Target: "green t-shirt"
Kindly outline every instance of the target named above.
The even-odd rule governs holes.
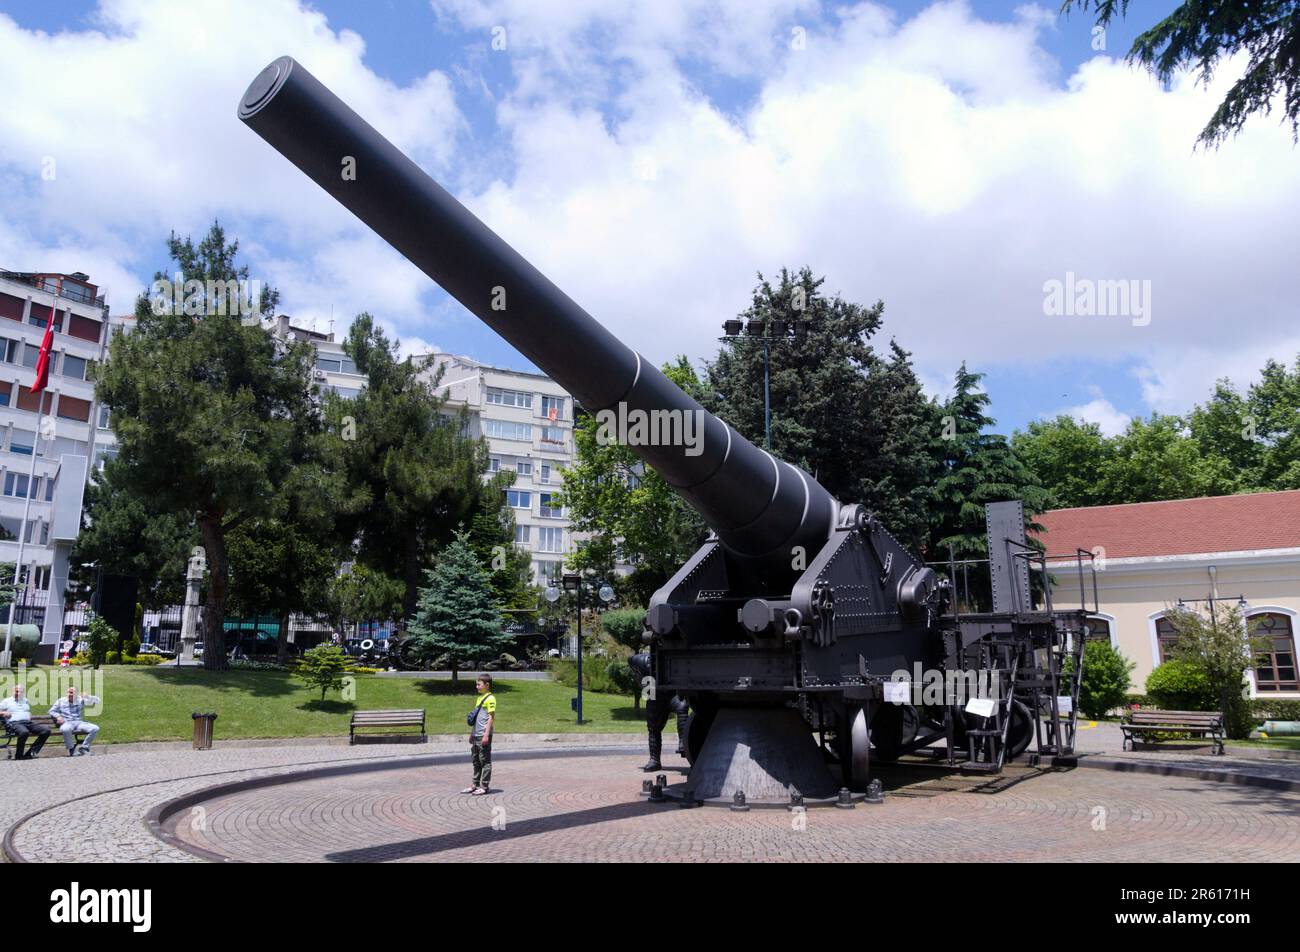
[[[475,723],[472,729],[472,736],[477,737],[482,737],[487,729],[489,719],[495,714],[497,707],[496,698],[489,692],[476,698],[475,705],[477,712]]]

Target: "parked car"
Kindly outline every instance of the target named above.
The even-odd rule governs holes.
[[[154,643],[145,642],[141,645],[138,654],[155,654],[164,657],[173,657],[175,652],[164,648]]]

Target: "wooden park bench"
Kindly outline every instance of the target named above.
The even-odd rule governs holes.
[[[355,744],[358,728],[373,729],[382,729],[385,735],[393,733],[392,728],[414,728],[422,740],[426,739],[425,728],[425,711],[421,709],[409,710],[384,710],[356,711],[351,715],[349,744]]]
[[[50,729],[50,737],[46,744],[56,741],[62,742],[62,734],[53,717],[49,715],[37,715],[33,714],[30,719],[30,723],[43,725]],[[7,759],[13,759],[16,748],[15,741],[18,735],[8,727],[8,719],[4,719],[4,735],[0,743],[0,749],[6,750]],[[85,732],[79,730],[74,733],[74,740],[78,745],[84,740]],[[30,750],[35,738],[30,735],[26,747]]]
[[[1218,712],[1188,711],[1168,711],[1153,709],[1139,709],[1132,712],[1120,726],[1128,749],[1133,750],[1137,741],[1152,743],[1159,741],[1145,741],[1146,735],[1165,733],[1186,733],[1194,736],[1209,737],[1217,749],[1214,753],[1223,754],[1225,734],[1222,714]]]

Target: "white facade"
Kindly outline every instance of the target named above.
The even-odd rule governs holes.
[[[94,385],[88,378],[91,364],[104,359],[111,325],[128,326],[132,318],[108,318],[103,298],[83,274],[0,272],[0,530],[0,561],[12,563],[18,560],[20,534],[23,538],[22,559],[30,588],[22,600],[46,605],[43,645],[60,641],[69,554],[79,526],[85,480],[92,466],[116,453],[116,441],[94,399]],[[37,354],[51,316],[55,326],[47,387],[43,393],[32,394]]]
[[[469,412],[471,434],[487,438],[493,471],[504,470],[516,473],[515,482],[507,494],[516,520],[516,545],[530,553],[533,583],[561,573],[565,556],[573,551],[574,539],[567,513],[549,504],[551,495],[559,491],[562,471],[574,462],[574,400],[560,385],[544,375],[493,367],[463,356],[435,352],[427,356],[425,373],[431,381],[441,369],[440,389],[451,407],[465,407]]]

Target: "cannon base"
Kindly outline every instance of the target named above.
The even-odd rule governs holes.
[[[782,707],[750,708],[720,708],[685,782],[665,788],[664,795],[673,800],[713,805],[733,805],[735,794],[742,791],[749,806],[788,806],[795,790],[804,797],[805,805],[836,802],[840,786],[805,720],[794,710]]]

